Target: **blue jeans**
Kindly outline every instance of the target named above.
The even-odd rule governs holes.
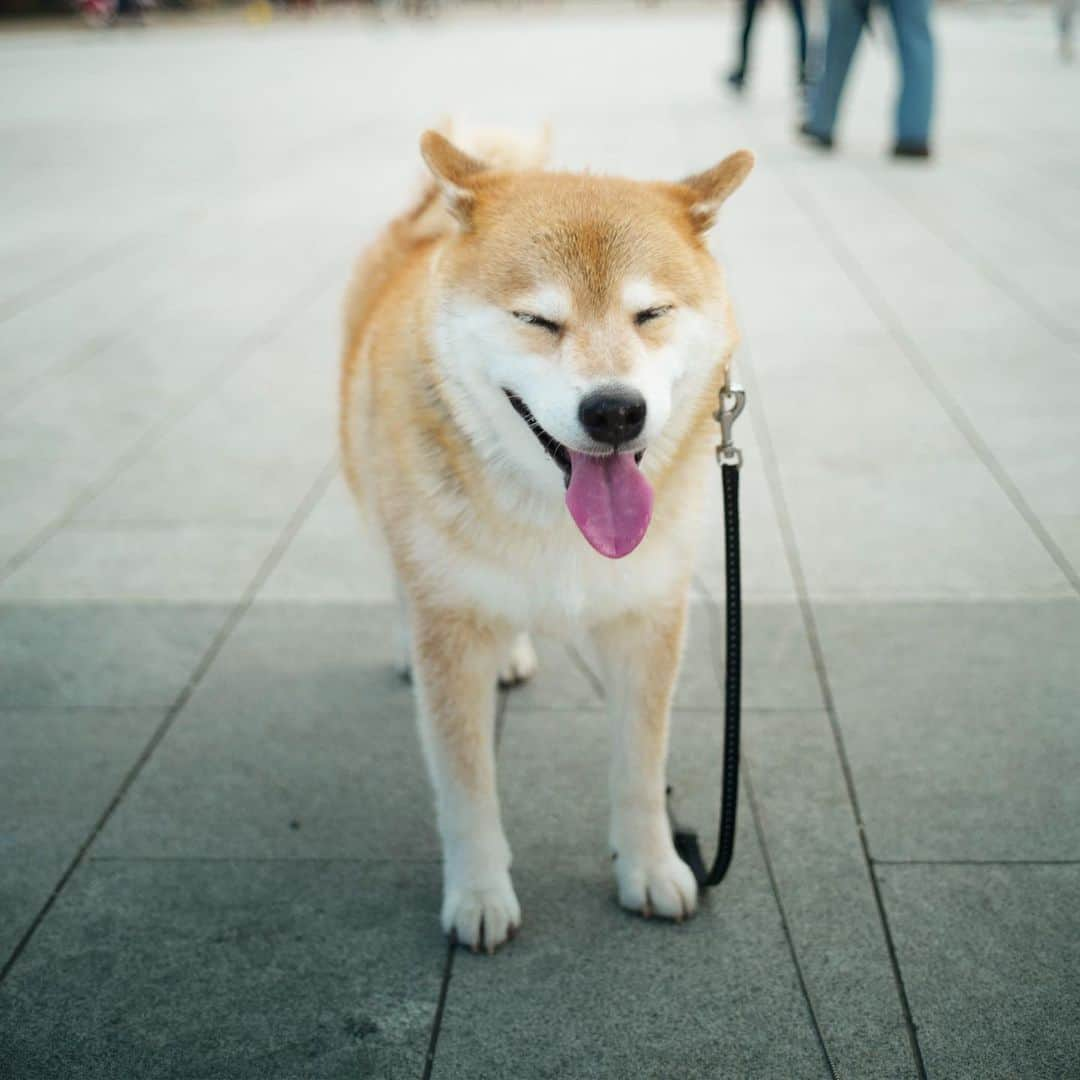
[[[901,89],[897,108],[896,133],[898,141],[928,143],[933,98],[935,67],[934,47],[929,24],[930,0],[885,0],[893,22],[901,70]],[[863,26],[863,16],[854,0],[829,0],[824,69],[812,92],[808,126],[813,132],[827,136],[832,135],[842,91]]]

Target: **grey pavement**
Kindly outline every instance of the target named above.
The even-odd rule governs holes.
[[[1047,8],[950,6],[938,12],[943,74],[936,160],[901,166],[886,158],[894,77],[885,33],[863,44],[832,157],[796,145],[786,13],[762,15],[750,90],[735,100],[716,83],[733,47],[734,8],[611,6],[456,10],[436,21],[380,23],[359,10],[260,24],[204,17],[104,35],[56,28],[0,36],[0,1077],[88,1078],[609,1077],[1080,1078],[1080,225],[1080,68],[1059,65]],[[545,641],[536,682],[502,698],[501,785],[526,925],[494,959],[449,950],[438,929],[439,855],[408,689],[396,677],[393,595],[385,557],[358,521],[335,464],[334,432],[339,300],[352,257],[414,189],[417,133],[449,112],[480,122],[553,125],[560,164],[674,179],[747,144],[760,164],[716,231],[745,335],[740,361],[751,404],[742,427],[746,614],[745,763],[735,868],[693,921],[676,928],[632,918],[617,908],[605,848],[606,733],[589,656]],[[723,592],[719,499],[713,499],[696,584],[689,649],[676,703],[671,772],[679,814],[711,837],[717,800]]]

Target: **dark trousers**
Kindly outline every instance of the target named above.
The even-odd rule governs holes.
[[[798,64],[798,76],[801,82],[805,74],[807,46],[807,36],[803,0],[788,0],[796,27]],[[740,58],[736,73],[741,76],[745,76],[748,64],[749,47],[753,24],[760,0],[744,0],[744,19],[741,37]]]

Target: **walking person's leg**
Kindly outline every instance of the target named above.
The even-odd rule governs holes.
[[[1073,55],[1073,47],[1072,38],[1074,17],[1078,0],[1056,0],[1056,18],[1059,34],[1059,49],[1061,57],[1065,62],[1071,62]]]
[[[899,156],[928,157],[935,76],[935,51],[930,25],[930,0],[888,0],[894,26],[901,71],[901,88],[897,108],[895,153]]]
[[[839,103],[845,82],[864,22],[864,14],[853,0],[829,0],[824,66],[820,79],[812,89],[808,120],[802,129],[803,133],[824,146],[831,145]]]
[[[800,86],[806,85],[807,59],[807,30],[803,0],[790,0],[791,9],[796,31],[797,61],[797,81]]]
[[[743,11],[743,26],[740,39],[740,54],[738,64],[728,77],[728,81],[737,89],[741,89],[744,83],[748,66],[749,49],[758,0],[744,0]]]

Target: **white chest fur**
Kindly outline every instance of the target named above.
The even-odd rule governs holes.
[[[516,530],[512,542],[497,529],[475,537],[476,543],[467,546],[447,542],[446,534],[425,521],[414,521],[410,546],[418,564],[422,566],[426,590],[447,604],[473,607],[521,628],[564,635],[593,622],[674,599],[688,577],[694,560],[699,529],[697,507],[682,507],[678,520],[655,525],[635,552],[620,560],[607,559],[593,550],[575,527],[565,509],[528,532],[524,540]]]

